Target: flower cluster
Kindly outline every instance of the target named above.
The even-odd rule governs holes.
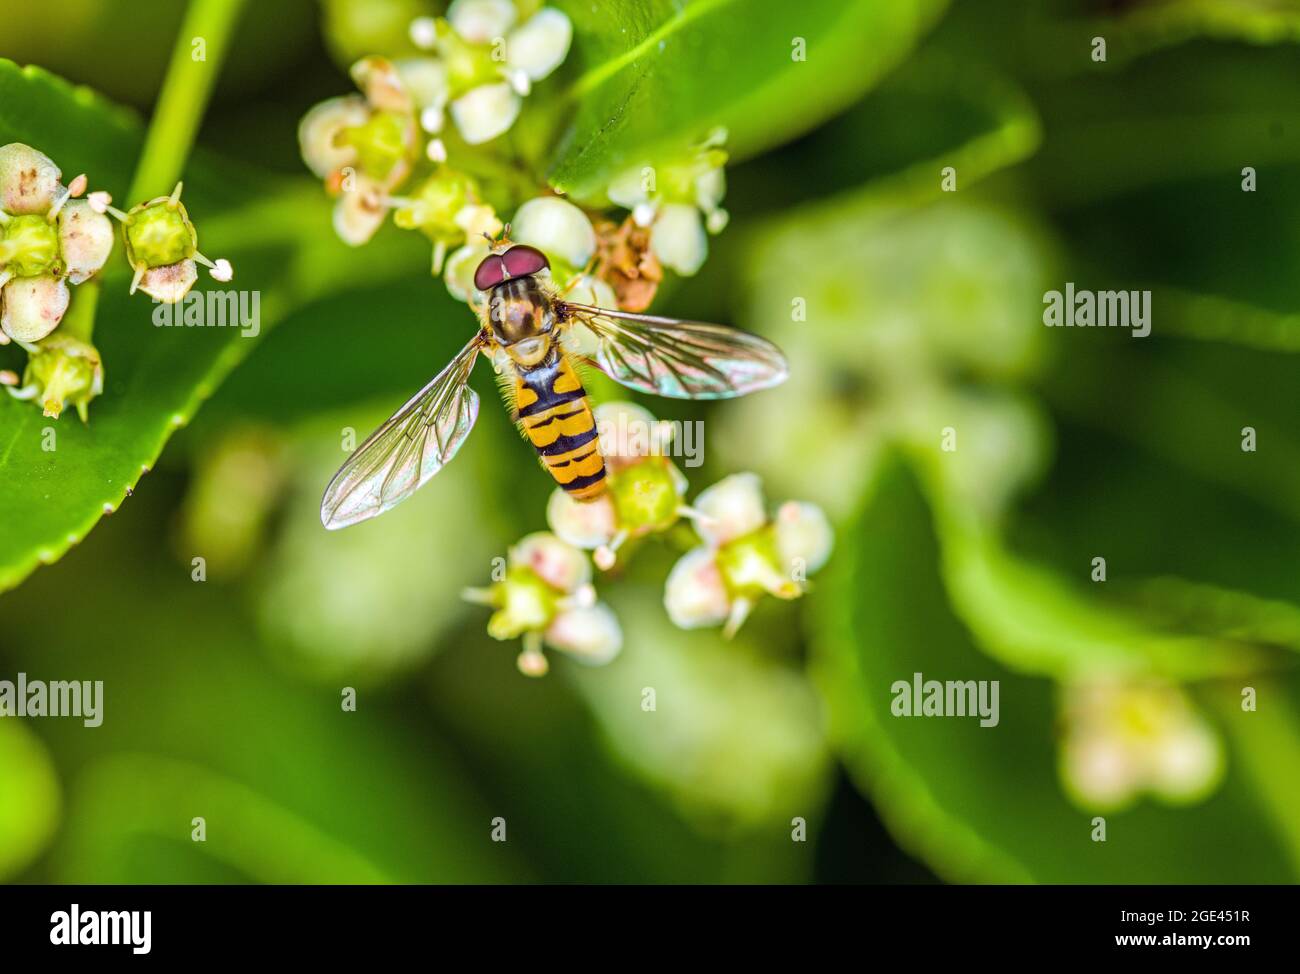
[[[81,174],[64,187],[60,170],[46,155],[24,144],[14,143],[0,147],[0,342],[36,343],[54,331],[68,310],[71,294],[69,286],[83,283],[102,268],[112,248],[113,236],[111,223],[84,200],[76,199],[86,190],[87,178]]]
[[[334,228],[341,240],[354,247],[368,243],[390,214],[397,228],[422,232],[432,244],[431,270],[457,299],[473,303],[482,299],[471,286],[474,268],[507,226],[511,240],[541,248],[552,262],[553,278],[576,299],[637,312],[649,307],[666,268],[687,276],[698,272],[707,255],[707,233],[719,233],[728,220],[722,201],[725,130],[718,130],[682,156],[637,166],[612,181],[605,196],[627,215],[615,216],[559,199],[501,138],[515,126],[535,83],[553,74],[566,60],[574,31],[565,13],[530,0],[454,0],[443,18],[419,17],[409,25],[409,36],[422,54],[389,58],[378,52],[359,59],[350,70],[360,93],[329,99],[310,110],[299,125],[299,143],[304,161],[335,199]]]
[[[658,262],[682,275],[691,276],[698,272],[707,257],[708,249],[707,234],[719,234],[728,223],[728,213],[720,206],[725,192],[724,165],[728,157],[723,147],[727,138],[726,129],[715,129],[689,156],[656,166],[648,163],[627,169],[609,184],[607,194],[612,202],[629,210],[631,222],[636,226],[650,229],[649,247]]]
[[[529,535],[512,553],[506,573],[491,589],[466,592],[468,598],[497,608],[487,629],[497,639],[525,638],[519,669],[532,676],[546,671],[540,655],[543,642],[597,664],[614,659],[622,635],[613,612],[595,602],[586,550],[600,570],[613,570],[628,543],[656,535],[665,536],[684,519],[692,524],[701,543],[682,555],[668,576],[662,601],[673,624],[685,629],[721,626],[726,637],[732,637],[764,594],[791,601],[806,592],[808,576],[824,565],[833,547],[833,533],[825,514],[813,504],[787,501],[769,519],[758,476],[748,472],[728,477],[700,493],[694,505],[686,505],[687,479],[666,456],[673,429],[633,403],[611,401],[595,409],[609,488],[593,501],[578,503],[557,487],[548,504],[547,517],[552,533]]]
[[[488,624],[488,634],[501,641],[522,638],[523,648],[517,660],[520,671],[529,676],[544,676],[549,667],[542,650],[546,646],[569,653],[586,664],[604,664],[615,658],[622,647],[622,632],[610,608],[596,600],[589,563],[583,553],[549,533],[541,532],[526,536],[510,550],[502,576],[487,589],[466,589],[465,599],[495,608]]]
[[[418,47],[433,52],[420,117],[422,128],[435,135],[443,130],[447,108],[463,141],[471,145],[488,142],[509,130],[520,114],[523,98],[530,93],[532,84],[551,75],[566,59],[572,37],[572,26],[566,14],[547,6],[523,18],[519,5],[509,0],[453,0],[445,19],[420,17],[411,24],[411,38]]]
[[[1060,757],[1061,773],[1068,790],[1084,808],[1104,810],[1126,806],[1144,791],[1174,803],[1193,801],[1210,792],[1222,774],[1224,762],[1223,746],[1207,722],[1194,710],[1185,693],[1176,686],[1156,681],[1128,682],[1106,680],[1066,687],[1064,698],[1065,733]]]

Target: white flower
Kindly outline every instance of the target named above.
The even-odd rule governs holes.
[[[9,215],[44,214],[55,204],[63,189],[60,184],[61,172],[48,156],[22,143],[11,143],[0,147],[0,209]]]
[[[833,530],[825,513],[817,505],[806,502],[788,501],[779,508],[774,522],[776,530],[776,541],[783,562],[787,564],[802,563],[808,573],[818,571],[829,559],[834,543]]]
[[[448,68],[443,82],[424,85],[420,119],[425,130],[436,134],[442,130],[444,106],[449,102],[452,118],[463,139],[471,145],[485,143],[509,130],[519,115],[523,100],[534,83],[550,75],[566,59],[572,38],[572,24],[565,13],[545,6],[521,24],[516,24],[518,10],[510,0],[456,0],[448,10],[446,22],[417,17],[409,32],[416,46],[436,51]],[[484,81],[487,76],[500,80]]]
[[[702,546],[689,551],[678,560],[670,572],[665,585],[664,604],[671,621],[680,628],[687,629],[717,626],[726,621],[731,611],[731,599],[721,572],[711,550]]]
[[[697,273],[708,254],[707,233],[719,234],[728,223],[728,214],[721,206],[726,187],[723,166],[727,157],[721,147],[726,141],[726,131],[718,128],[687,158],[659,165],[642,164],[625,170],[612,180],[605,191],[611,201],[630,210],[634,222],[640,227],[652,227],[651,250],[661,263],[686,277]]]
[[[69,306],[70,292],[64,280],[50,274],[37,277],[14,278],[4,285],[0,302],[0,328],[8,338],[29,343],[36,342],[52,332],[61,321]]]
[[[594,275],[580,275],[567,285],[567,298],[573,302],[596,307],[615,309],[619,307],[614,289],[604,280]],[[571,343],[574,353],[593,358],[596,350],[596,337],[584,324],[575,321],[566,335],[566,339],[573,335]]]
[[[382,57],[365,57],[353,65],[351,75],[364,94],[332,98],[313,107],[300,121],[298,134],[301,154],[308,167],[325,182],[328,192],[339,195],[332,221],[339,238],[352,247],[366,243],[383,223],[390,204],[390,195],[410,174],[419,151],[416,90],[431,98],[430,89],[436,89],[440,66],[409,60],[400,68]]]
[[[617,618],[609,607],[601,603],[587,607],[578,607],[560,613],[546,630],[544,637],[545,643],[556,649],[570,653],[576,659],[589,665],[603,665],[613,660],[622,648],[622,633]]]
[[[703,518],[697,529],[704,540],[715,548],[762,528],[767,521],[760,478],[754,473],[738,473],[728,477],[702,492],[693,505]]]
[[[1070,686],[1064,692],[1065,731],[1061,753],[1061,772],[1068,791],[1081,806],[1091,809],[1118,809],[1131,803],[1141,792],[1148,792],[1175,804],[1203,799],[1220,780],[1224,766],[1222,745],[1207,722],[1193,709],[1184,692],[1176,686],[1155,681],[1129,682],[1110,681]]]
[[[365,99],[358,94],[327,99],[311,108],[300,122],[298,132],[300,152],[309,169],[321,179],[326,179],[345,167],[356,163],[356,150],[354,146],[342,143],[340,139],[345,129],[360,126],[368,120],[370,111]]]
[[[575,205],[558,197],[548,196],[530,199],[519,207],[511,223],[512,240],[534,246],[553,258],[558,258],[573,268],[582,269],[594,254],[597,244],[595,231],[587,215]]]
[[[512,0],[454,0],[447,12],[447,19],[460,36],[473,43],[490,43],[506,34],[516,21],[517,12]]]
[[[673,203],[662,207],[655,221],[651,237],[651,249],[660,262],[665,266],[684,276],[692,276],[701,268],[708,254],[708,242],[700,212],[692,205]]]
[[[521,672],[531,676],[543,676],[549,668],[543,652],[544,645],[570,654],[590,666],[610,662],[622,648],[622,632],[611,609],[596,600],[590,565],[584,553],[551,534],[540,532],[526,536],[508,552],[506,576],[487,589],[471,589],[464,592],[467,599],[496,609],[488,623],[488,634],[499,640],[522,638],[524,646],[516,662]]]
[[[507,82],[475,87],[451,103],[452,117],[465,142],[471,145],[484,143],[504,133],[511,127],[522,109],[522,100]]]
[[[481,238],[469,238],[466,243],[451,253],[446,260],[443,271],[444,281],[450,294],[458,300],[468,302],[481,303],[485,296],[474,286],[474,278],[477,267],[490,251],[487,241]]]
[[[72,200],[65,205],[58,216],[60,247],[68,280],[73,284],[82,283],[101,269],[109,256],[113,243],[113,228],[110,219],[103,214],[96,212],[89,202],[84,200]]]
[[[567,543],[583,549],[591,550],[609,543],[618,532],[617,516],[612,500],[607,492],[592,500],[582,502],[575,500],[563,489],[557,487],[549,498],[547,508],[547,522],[556,535]]]
[[[685,629],[725,623],[724,635],[729,637],[737,631],[759,599],[766,594],[790,600],[803,595],[808,575],[825,564],[834,542],[828,519],[817,506],[803,502],[788,502],[779,509],[776,520],[768,521],[759,477],[751,473],[740,473],[724,479],[700,494],[692,508],[696,529],[705,543],[679,559],[665,586],[664,605],[672,621]]]
[[[524,24],[509,34],[506,40],[507,65],[510,69],[522,71],[530,81],[543,80],[562,64],[568,52],[572,38],[572,26],[568,17],[556,8],[544,7]]]
[[[527,536],[511,549],[509,559],[512,564],[526,567],[553,588],[562,592],[572,592],[591,581],[591,568],[583,554],[554,536],[543,532],[537,532]]]

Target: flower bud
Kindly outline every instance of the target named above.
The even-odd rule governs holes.
[[[134,207],[127,213],[124,225],[124,235],[127,257],[133,268],[155,268],[177,263],[193,257],[197,250],[197,235],[183,204],[175,197],[160,197]]]
[[[68,335],[58,334],[43,340],[31,355],[24,377],[24,385],[33,386],[46,416],[57,419],[67,405],[75,406],[84,422],[88,417],[87,404],[103,390],[103,369],[98,351],[91,345]]]
[[[91,204],[84,200],[72,200],[64,206],[58,217],[58,230],[63,261],[68,279],[73,284],[82,283],[102,269],[111,251],[113,240],[113,229],[111,220],[106,216],[95,211]]]
[[[140,277],[138,288],[161,303],[173,304],[178,302],[190,291],[197,280],[197,269],[193,260],[185,260],[172,264],[148,269]]]
[[[681,501],[680,481],[674,476],[672,464],[662,457],[651,457],[642,462],[626,467],[610,477],[610,492],[617,514],[618,527],[634,536],[665,530],[678,520]]]
[[[17,277],[33,277],[45,274],[59,275],[62,271],[58,230],[42,215],[21,215],[9,219],[0,229],[0,268]]]
[[[708,253],[707,236],[698,210],[693,206],[677,203],[671,203],[663,206],[654,224],[651,239],[651,248],[660,262],[683,276],[692,276],[701,268]]]
[[[567,57],[572,38],[572,24],[564,13],[555,8],[544,7],[507,37],[507,62],[510,68],[521,71],[532,81],[539,81],[550,75]]]
[[[558,597],[556,591],[535,573],[523,567],[514,567],[508,571],[504,580],[493,587],[493,594],[500,608],[489,618],[487,630],[491,637],[500,640],[516,639],[527,632],[546,628],[556,616]]]
[[[582,210],[573,204],[558,197],[548,196],[531,199],[520,206],[511,222],[511,233],[514,240],[537,247],[553,259],[557,258],[573,269],[582,269],[596,250],[596,235],[590,220]]]
[[[558,614],[544,634],[546,643],[556,649],[570,653],[580,661],[589,665],[603,665],[614,659],[621,650],[623,639],[621,628],[616,617],[610,608],[601,602],[592,606],[572,608]]]
[[[363,123],[344,129],[340,137],[341,143],[354,149],[359,173],[383,186],[390,186],[401,180],[409,170],[415,139],[412,122],[409,117],[394,111],[374,111]]]
[[[569,593],[591,581],[591,569],[586,557],[579,551],[548,532],[536,532],[523,538],[510,550],[509,561],[511,565],[527,568],[558,592]]]
[[[774,530],[760,530],[728,543],[717,550],[715,558],[732,596],[742,596],[752,599],[766,593],[785,599],[797,598],[802,592],[802,587],[789,576],[778,552]]]
[[[343,140],[343,132],[363,125],[368,118],[369,110],[364,98],[358,95],[349,95],[330,99],[313,107],[301,120],[298,132],[300,151],[305,162],[315,175],[323,179],[329,178],[339,170],[354,163],[358,153],[353,145]]]
[[[488,243],[480,238],[476,241],[472,239],[456,250],[447,258],[444,269],[444,281],[449,293],[458,300],[467,302],[481,300],[483,296],[474,285],[475,272],[479,264],[489,251]]]
[[[447,11],[446,17],[451,26],[463,39],[476,44],[488,44],[500,37],[504,37],[516,21],[517,13],[514,3],[509,0],[454,0]]]
[[[67,310],[70,299],[69,289],[65,281],[52,275],[44,275],[37,277],[21,277],[10,280],[0,293],[0,328],[9,338],[29,343],[35,342],[50,334],[59,324]]]
[[[60,185],[61,171],[48,156],[22,143],[11,143],[0,147],[0,209],[12,215],[33,214],[45,214],[60,196],[62,189]]]
[[[672,622],[680,628],[689,629],[720,625],[727,619],[730,612],[730,598],[725,582],[711,551],[705,547],[697,547],[684,555],[676,562],[665,583],[664,606]]]
[[[808,573],[815,572],[825,564],[833,550],[834,537],[830,522],[820,507],[811,503],[790,501],[779,507],[775,520],[776,542],[781,560],[787,568],[797,562],[801,563]]]
[[[451,112],[456,125],[466,143],[473,145],[485,143],[507,131],[517,118],[522,106],[522,100],[507,82],[484,84],[473,88],[451,103]]]
[[[615,506],[608,493],[589,501],[575,501],[564,489],[556,488],[548,499],[547,522],[553,532],[565,542],[578,548],[593,549],[610,541],[618,531]]]
[[[718,547],[761,528],[767,521],[760,478],[754,473],[738,473],[730,476],[703,491],[697,498],[693,506],[702,517],[696,522],[696,530],[708,544]]]

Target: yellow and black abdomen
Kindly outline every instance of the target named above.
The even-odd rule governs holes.
[[[515,403],[519,420],[525,433],[554,479],[569,495],[578,500],[588,500],[600,495],[605,490],[605,470],[595,419],[580,379],[568,358],[558,351],[551,359],[531,369],[516,369]]]

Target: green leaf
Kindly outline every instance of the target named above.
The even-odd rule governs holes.
[[[628,168],[682,155],[719,125],[728,129],[727,151],[742,159],[806,132],[853,102],[901,60],[944,7],[944,0],[897,0],[888,4],[867,0],[806,0],[797,4],[779,0],[703,0],[685,5],[663,0],[592,4],[575,0],[559,0],[575,24],[574,52],[569,56],[582,72],[569,91],[577,103],[576,115],[551,163],[550,180],[554,188],[584,200],[600,200],[611,177]],[[806,45],[806,60],[794,60],[800,38]]]
[[[329,230],[329,208],[319,187],[307,181],[272,181],[260,173],[205,157],[195,159],[186,171],[185,201],[206,254],[228,257],[236,269],[235,287],[260,296],[260,328],[156,328],[152,321],[154,306],[145,295],[130,296],[120,240],[106,269],[94,340],[105,362],[105,393],[93,402],[88,426],[69,413],[56,423],[31,404],[0,395],[0,592],[16,585],[39,564],[55,561],[132,492],[143,473],[152,467],[173,432],[188,422],[203,401],[278,319],[294,308],[358,281],[375,284],[428,263],[418,242],[383,234],[362,252],[343,247]],[[143,135],[133,115],[46,72],[0,60],[0,144],[23,141],[48,154],[68,177],[86,171],[93,189],[107,189],[121,201]],[[11,346],[0,350],[0,367],[22,369],[23,353]],[[215,286],[202,280],[196,290]],[[55,430],[52,446],[45,429]]]
[[[1296,841],[1286,824],[1285,785],[1274,786],[1262,805],[1255,800],[1259,772],[1280,744],[1268,731],[1240,730],[1253,716],[1229,705],[1215,708],[1231,742],[1227,776],[1217,791],[1199,805],[1174,809],[1146,799],[1126,811],[1107,814],[1108,838],[1104,844],[1090,841],[1092,813],[1068,802],[1057,777],[1055,689],[1051,681],[1014,674],[976,650],[966,629],[952,613],[941,578],[941,557],[922,492],[904,467],[895,460],[882,469],[873,498],[840,546],[815,600],[814,675],[829,704],[833,740],[858,785],[871,796],[896,839],[949,880],[996,882],[1291,882],[1297,875]],[[899,717],[891,715],[891,686],[920,672],[929,680],[1000,680],[1000,722],[985,729],[974,719]],[[1271,697],[1280,709],[1294,708],[1293,686]],[[1205,835],[1232,835],[1232,843],[1205,843]]]

